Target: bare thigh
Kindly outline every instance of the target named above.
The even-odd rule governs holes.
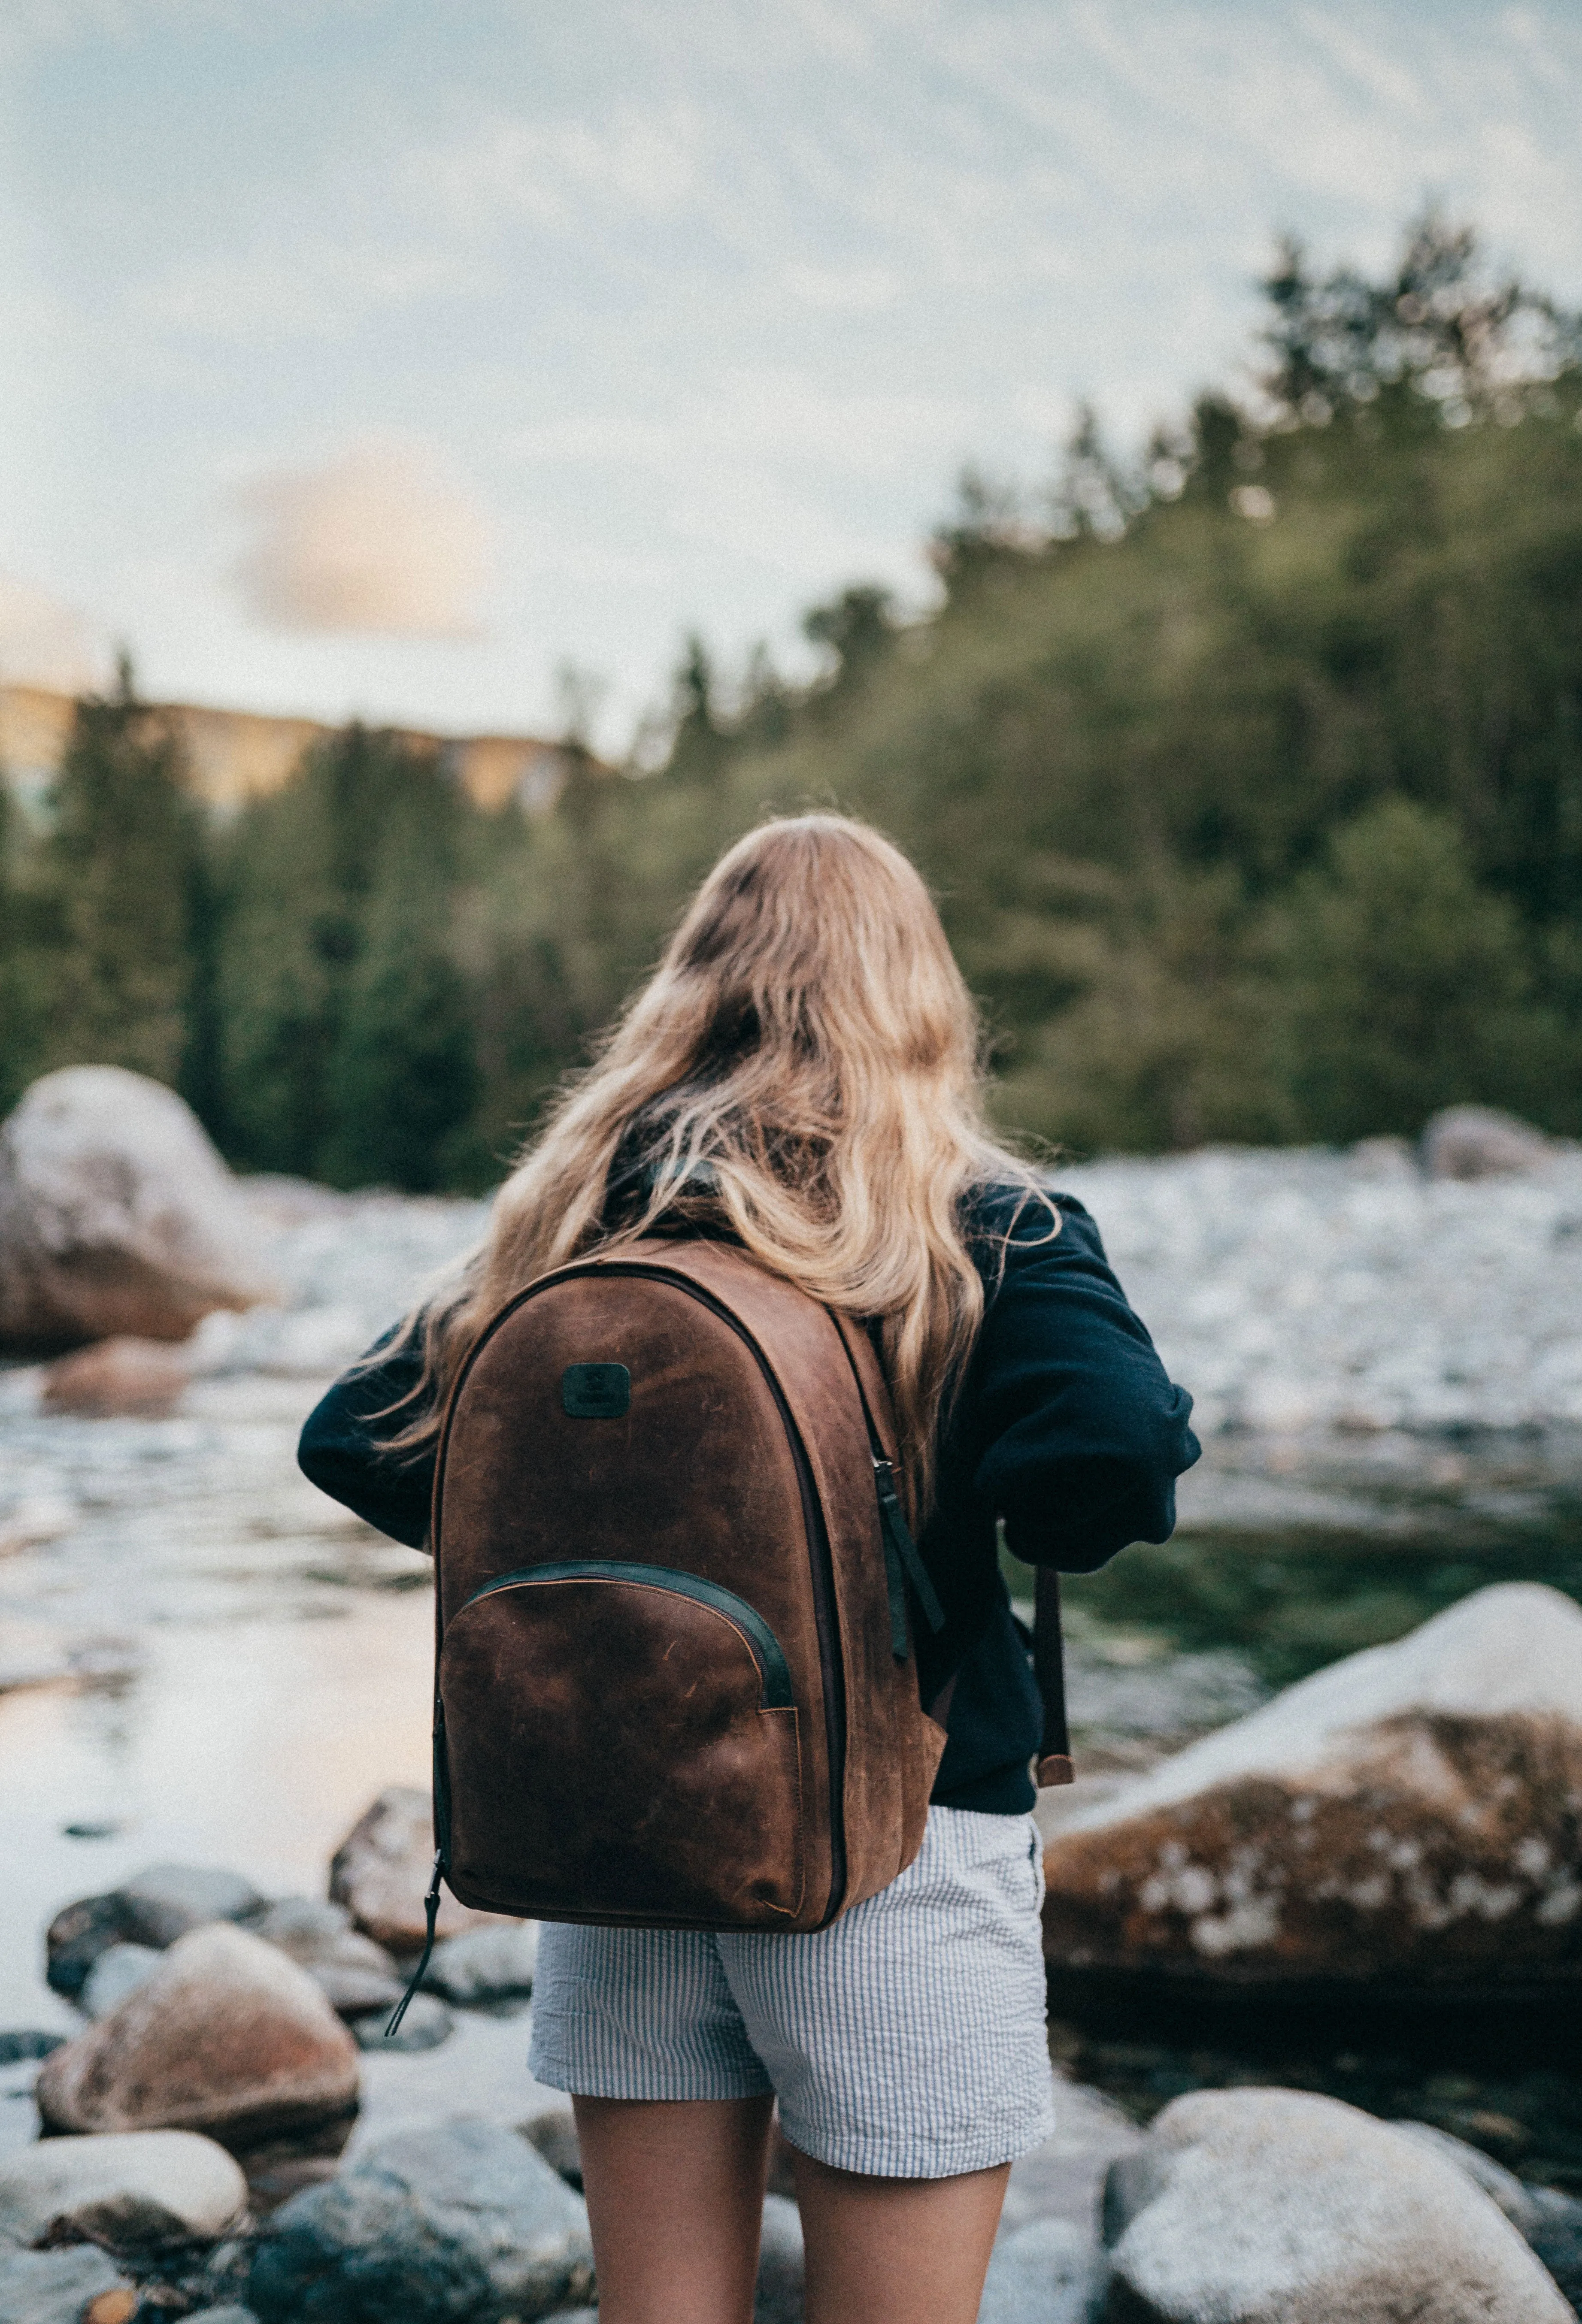
[[[1007,2163],[951,2178],[934,2180],[881,2178],[837,2170],[793,2151],[793,2164],[806,2251],[806,2324],[976,2324],[989,2257],[999,2223],[1010,2167]]]
[[[600,2324],[751,2324],[767,2169],[772,2098],[689,2101],[608,2099],[573,2096],[594,2250]]]
[[[601,2324],[751,2324],[766,2172],[772,2101],[767,2098],[717,2101],[612,2100],[576,2097],[575,2107],[595,2253]],[[1000,2214],[1010,2165],[936,2181],[884,2179],[835,2170],[798,2153],[793,2159],[807,2255],[807,2324],[974,2324]]]

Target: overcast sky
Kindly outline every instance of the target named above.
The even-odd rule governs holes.
[[[1260,0],[0,0],[0,665],[69,683],[125,637],[151,695],[484,730],[552,724],[557,666],[569,660],[610,681],[601,739],[620,747],[695,624],[730,659],[762,636],[790,660],[800,611],[852,578],[883,579],[914,604],[928,592],[921,546],[967,459],[1029,481],[1049,475],[1074,395],[1092,395],[1123,445],[1244,360],[1272,233],[1293,228],[1324,258],[1382,263],[1425,193],[1481,225],[1494,254],[1582,302],[1582,14],[1573,0],[1500,8],[1457,0],[1293,6]]]

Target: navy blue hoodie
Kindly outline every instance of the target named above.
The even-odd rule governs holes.
[[[1051,1236],[1050,1210],[1018,1189],[994,1185],[971,1196],[963,1224],[985,1287],[985,1312],[976,1347],[939,1445],[934,1509],[919,1545],[947,1617],[938,1636],[920,1626],[917,1647],[921,1700],[930,1702],[954,1671],[948,1739],[932,1796],[937,1804],[992,1812],[1023,1812],[1033,1802],[1029,1764],[1039,1745],[1041,1712],[1023,1638],[1013,1619],[997,1556],[997,1522],[1018,1559],[1072,1572],[1092,1572],[1133,1541],[1163,1542],[1174,1528],[1174,1480],[1198,1457],[1188,1393],[1172,1384],[1106,1261],[1096,1224],[1074,1197],[1053,1194],[1060,1231]],[[417,1381],[420,1360],[409,1343],[339,1379],[310,1415],[300,1440],[299,1462],[314,1483],[393,1538],[421,1547],[428,1536],[433,1471],[431,1449],[415,1458],[390,1453],[386,1439],[413,1414],[388,1415]]]

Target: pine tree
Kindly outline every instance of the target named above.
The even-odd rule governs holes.
[[[194,889],[203,838],[178,742],[162,721],[136,699],[130,662],[123,656],[116,693],[81,700],[51,802],[51,826],[39,869],[39,907],[50,986],[42,1031],[41,1066],[92,1062],[121,1065],[173,1084],[180,1075],[190,1037]]]

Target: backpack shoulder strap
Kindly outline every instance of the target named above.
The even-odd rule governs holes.
[[[1037,1764],[1037,1780],[1040,1789],[1070,1784],[1074,1779],[1066,1704],[1064,1663],[1058,1572],[1042,1564],[1036,1569],[1033,1642],[1033,1671],[1043,1708],[1043,1729]]]

